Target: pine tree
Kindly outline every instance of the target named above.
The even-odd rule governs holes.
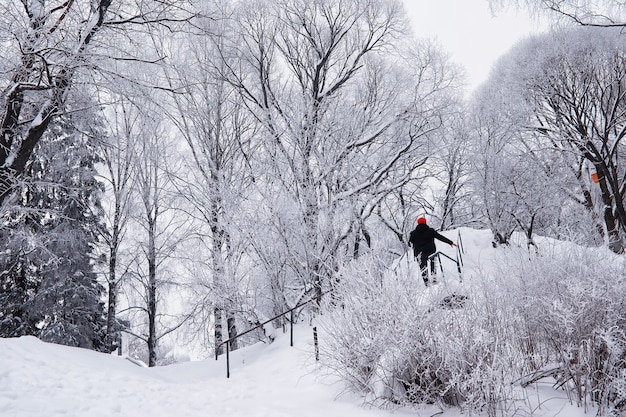
[[[30,319],[28,312],[28,301],[33,297],[38,285],[38,280],[32,275],[33,268],[26,255],[28,251],[28,242],[26,238],[24,216],[18,216],[14,214],[6,216],[3,226],[0,230],[0,240],[4,245],[0,261],[0,337],[17,337],[25,335],[33,335],[37,333],[36,322]]]
[[[70,118],[57,118],[53,127],[45,136],[30,161],[19,201],[5,222],[4,256],[1,261],[3,279],[0,291],[0,300],[9,301],[0,308],[0,330],[5,337],[32,333],[45,341],[103,351],[106,325],[103,300],[104,289],[97,279],[95,267],[100,260],[96,257],[98,241],[102,226],[102,212],[100,201],[102,186],[96,179],[95,164],[99,161],[93,139],[79,133]]]

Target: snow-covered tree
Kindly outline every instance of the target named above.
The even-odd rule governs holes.
[[[79,76],[90,71],[102,70],[103,64],[117,57],[107,47],[114,46],[117,38],[112,33],[133,28],[184,20],[188,17],[181,1],[173,0],[154,2],[140,2],[121,0],[79,0],[75,1],[53,0],[26,0],[0,2],[0,36],[3,52],[0,61],[0,106],[2,110],[0,118],[0,204],[11,194],[16,180],[23,173],[31,154],[49,127],[54,117],[67,110],[68,94]],[[100,55],[93,50],[100,47]],[[112,48],[118,52],[123,49]],[[124,39],[133,39],[131,35]],[[107,35],[101,34],[110,30]]]
[[[188,213],[199,225],[195,234],[204,245],[207,254],[205,264],[209,271],[197,277],[204,320],[197,320],[203,329],[213,325],[214,345],[218,353],[223,352],[224,324],[228,339],[237,335],[237,318],[248,317],[243,320],[246,324],[253,313],[246,310],[243,292],[247,290],[245,275],[240,266],[243,253],[250,249],[248,234],[242,221],[243,203],[252,192],[251,185],[254,180],[250,167],[251,142],[259,125],[244,105],[241,95],[224,77],[229,65],[234,65],[236,58],[221,53],[225,39],[234,33],[226,10],[215,9],[210,16],[223,16],[218,19],[196,19],[200,32],[186,35],[170,46],[172,59],[162,70],[172,92],[167,114],[187,149],[180,149],[186,155],[184,167],[188,174],[177,178],[176,187],[181,196],[193,208]],[[237,349],[237,339],[229,345],[232,350]]]
[[[477,220],[472,212],[471,203],[471,190],[468,186],[469,175],[471,171],[470,157],[469,159],[471,139],[466,114],[467,110],[466,106],[462,106],[460,98],[451,98],[452,103],[459,102],[458,107],[452,106],[446,111],[445,128],[435,136],[432,147],[433,151],[428,165],[432,172],[430,180],[433,194],[432,200],[433,208],[431,213],[437,220],[438,226],[444,230],[467,224]],[[415,216],[411,219],[415,221]]]
[[[128,98],[108,92],[102,94],[109,98],[113,98],[104,110],[106,125],[100,126],[99,130],[102,137],[100,151],[102,155],[103,164],[106,168],[102,173],[103,182],[106,194],[109,198],[104,205],[106,230],[103,235],[108,261],[108,267],[106,275],[107,293],[107,343],[111,351],[119,346],[121,325],[116,318],[118,309],[118,297],[132,257],[125,252],[124,242],[128,232],[128,224],[133,206],[132,195],[134,180],[134,172],[133,168],[136,162],[134,148],[141,131],[141,119],[139,110]]]
[[[173,178],[178,174],[179,159],[174,152],[176,145],[159,110],[147,100],[143,103],[134,133],[135,142],[132,148],[133,167],[133,198],[137,207],[131,216],[132,224],[127,225],[133,236],[127,242],[134,255],[128,266],[129,279],[124,281],[125,305],[122,316],[130,322],[130,329],[124,330],[146,344],[148,365],[153,366],[157,365],[159,341],[177,329],[188,317],[194,306],[173,296],[171,291],[184,283],[184,277],[172,260],[178,257],[181,263],[185,258],[181,247],[189,235],[190,217],[183,211],[178,211],[177,195],[174,191]]]
[[[626,12],[623,1],[619,0],[512,0],[489,0],[491,5],[496,10],[500,10],[503,6],[512,5],[519,7],[526,7],[533,11],[553,16],[561,17],[563,20],[585,26],[606,27],[618,27],[622,28],[626,26]]]
[[[517,139],[515,124],[508,118],[508,114],[501,111],[503,103],[509,98],[501,93],[500,84],[493,87],[487,85],[475,95],[470,124],[471,128],[474,158],[473,159],[472,181],[476,199],[484,214],[487,223],[493,234],[493,245],[507,244],[516,227],[514,215],[516,208],[516,202],[512,194],[513,185],[519,170],[514,170],[517,158],[515,151],[515,143]]]
[[[597,172],[601,203],[598,214],[603,221],[609,246],[616,252],[624,251],[624,233],[626,229],[626,209],[624,205],[625,193],[622,184],[626,169],[621,155],[624,148],[622,140],[626,132],[626,66],[624,62],[624,40],[619,30],[599,29],[580,29],[573,32],[568,31],[547,40],[547,45],[540,43],[531,48],[539,51],[537,71],[529,73],[525,81],[528,99],[534,106],[533,114],[535,121],[530,126],[542,135],[562,147],[564,151],[581,155]]]
[[[98,350],[106,351],[105,336],[106,322],[103,298],[104,289],[98,281],[95,268],[101,261],[98,255],[99,239],[102,233],[102,209],[100,205],[102,186],[96,179],[95,164],[100,161],[95,143],[95,138],[81,133],[75,119],[65,117],[52,120],[51,130],[45,133],[36,148],[36,156],[29,161],[19,200],[5,215],[3,249],[3,295],[14,302],[2,306],[3,335],[33,334],[46,341]],[[12,322],[7,329],[8,320]]]
[[[305,293],[320,295],[324,289],[332,286],[338,264],[343,256],[351,257],[354,252],[350,237],[367,235],[362,226],[382,199],[416,176],[416,169],[425,159],[418,151],[428,135],[440,127],[438,91],[449,87],[449,75],[437,62],[436,54],[424,47],[411,48],[397,40],[404,28],[400,5],[394,1],[358,1],[340,4],[328,1],[285,0],[274,4],[264,4],[246,8],[240,17],[240,36],[234,38],[242,60],[241,66],[229,68],[228,80],[244,97],[247,105],[264,127],[263,146],[254,153],[255,162],[267,168],[258,179],[261,197],[268,203],[265,210],[257,213],[272,228],[260,230],[262,234],[274,236],[272,250],[280,246],[289,284],[297,297]]]
[[[600,235],[615,252],[623,251],[624,215],[624,191],[620,185],[625,171],[622,140],[626,126],[624,86],[623,39],[616,29],[578,28],[538,36],[521,43],[498,62],[486,84],[475,95],[475,138],[483,138],[476,153],[479,159],[495,168],[495,164],[505,164],[502,169],[487,174],[487,168],[476,171],[484,174],[484,180],[477,190],[498,190],[498,198],[507,195],[499,212],[509,213],[511,228],[520,227],[528,233],[534,226],[543,233],[558,234],[566,230],[578,233],[588,242],[593,242]],[[485,207],[494,206],[499,200],[493,195],[484,194]],[[494,210],[487,210],[493,228]],[[592,182],[591,172],[597,172],[596,183]]]

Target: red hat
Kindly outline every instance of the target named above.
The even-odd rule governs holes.
[[[426,224],[427,222],[425,217],[419,217],[417,220],[417,224]]]

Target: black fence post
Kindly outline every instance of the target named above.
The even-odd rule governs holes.
[[[225,345],[226,345],[226,360],[227,374],[227,378],[231,377],[230,376],[229,360],[230,342],[230,341],[227,341]]]
[[[313,332],[315,351],[315,355],[316,361],[319,361],[319,348],[318,341],[317,328],[315,327],[313,327]]]
[[[294,323],[294,317],[293,308],[290,312],[290,346],[293,347],[294,343],[293,327]]]
[[[314,298],[298,304],[287,311],[258,324],[251,328],[218,344],[215,349],[215,359],[218,360],[219,354],[219,348],[224,345],[226,345],[227,379],[230,377],[229,359],[230,347],[230,343],[240,337],[253,331],[278,318],[284,316],[288,311],[290,314],[290,328],[291,338],[290,343],[293,348],[294,342],[293,332],[294,320],[294,310],[304,306],[309,303],[319,300],[320,296],[330,293],[331,289],[319,295]],[[316,357],[319,358],[319,352],[316,352]]]

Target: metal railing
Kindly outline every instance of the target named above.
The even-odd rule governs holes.
[[[441,256],[455,263],[457,267],[457,269],[459,276],[459,281],[463,282],[462,281],[462,275],[463,259],[462,255],[464,252],[464,248],[460,232],[459,230],[457,238],[456,255],[456,259],[440,251],[438,251],[428,257],[427,263],[428,261],[427,269],[430,274],[431,268],[431,263],[434,262],[435,258],[437,259],[440,269],[443,275],[443,266],[441,260]]]
[[[230,345],[234,340],[262,327],[267,324],[287,314],[290,314],[289,324],[290,322],[290,346],[293,347],[293,336],[294,310],[295,310],[315,301],[319,301],[322,296],[329,293],[332,290],[328,290],[306,301],[300,303],[290,309],[271,318],[263,322],[258,324],[251,328],[228,339],[223,341],[216,346],[216,350],[215,359],[218,360],[220,348],[225,345],[227,375],[228,379],[230,376]]]
[[[290,314],[290,346],[293,347],[293,336],[294,310],[295,310],[315,301],[319,301],[322,296],[327,294],[332,290],[328,290],[306,301],[300,303],[290,309],[271,318],[263,322],[258,324],[242,333],[240,333],[220,343],[216,347],[215,359],[218,360],[220,348],[225,345],[226,353],[227,378],[230,378],[230,346],[231,342],[253,331],[258,329],[271,322],[287,314]],[[463,243],[461,237],[460,230],[457,237],[456,259],[449,256],[439,251],[427,258],[429,263],[433,261],[436,256],[443,275],[443,267],[441,264],[441,256],[450,260],[456,263],[459,276],[459,278],[462,282],[462,270],[463,262],[462,255],[464,252]]]

